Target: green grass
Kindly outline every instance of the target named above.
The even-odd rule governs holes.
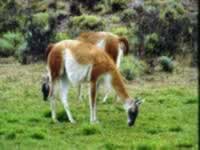
[[[134,127],[128,127],[126,121],[126,116],[121,103],[117,102],[112,98],[115,96],[110,96],[106,105],[101,102],[103,96],[98,97],[97,113],[100,123],[92,126],[89,122],[89,108],[87,95],[81,103],[76,98],[76,92],[75,88],[71,89],[69,95],[69,101],[72,113],[76,121],[76,124],[69,123],[62,106],[57,100],[57,112],[60,123],[53,123],[50,116],[49,102],[43,102],[40,87],[42,75],[45,71],[45,64],[36,64],[24,66],[17,64],[0,64],[0,149],[4,150],[21,149],[19,150],[34,149],[71,149],[69,150],[84,149],[112,150],[121,149],[130,150],[134,149],[139,150],[147,150],[197,149],[197,106],[198,102],[197,91],[197,80],[193,78],[196,73],[195,69],[184,69],[178,73],[166,74],[159,73],[154,75],[155,80],[151,81],[141,80],[141,82],[132,82],[127,85],[129,92],[132,97],[139,96],[146,99],[145,103],[141,107],[139,116]],[[84,89],[85,95],[87,91]]]

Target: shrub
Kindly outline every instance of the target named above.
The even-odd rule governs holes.
[[[72,17],[70,18],[69,27],[71,28],[70,31],[72,32],[70,32],[72,36],[75,36],[79,34],[79,32],[85,30],[85,31],[90,30],[103,30],[105,25],[104,20],[99,17],[92,15],[80,15],[82,16],[78,16]]]
[[[105,14],[107,10],[106,11],[106,6],[104,4],[100,3],[94,7],[94,11],[100,14],[101,16],[101,14]]]
[[[40,12],[42,13],[38,13],[34,14],[32,20],[34,25],[39,26],[43,28],[44,28],[48,29],[49,21],[49,14],[45,12]]]
[[[170,0],[170,1],[163,2],[162,7],[157,0],[156,2],[155,0],[156,5],[150,3],[149,6],[146,6],[142,13],[137,11],[136,23],[138,26],[138,30],[136,33],[137,38],[138,36],[139,42],[139,46],[138,50],[137,50],[141,57],[152,57],[164,55],[174,56],[176,54],[180,52],[183,53],[182,48],[183,42],[190,46],[191,40],[191,35],[189,32],[188,28],[191,27],[190,19],[187,16],[185,12],[186,12],[181,3],[175,2]],[[155,33],[156,35],[157,33],[158,38],[154,38]],[[141,55],[141,51],[143,51],[142,53]],[[144,49],[145,46],[145,51]]]
[[[151,54],[152,55],[157,53],[156,50],[156,46],[158,42],[159,38],[158,35],[159,34],[154,33],[146,35],[144,43],[145,44],[145,48],[146,54]]]
[[[127,9],[122,12],[121,17],[122,21],[128,22],[132,22],[136,17],[136,15],[137,15],[135,10],[133,9]]]
[[[2,32],[13,31],[14,31],[19,28],[20,25],[19,24],[18,19],[17,19],[21,8],[20,7],[17,2],[13,0],[8,0],[10,1],[6,0],[8,1],[2,1],[0,5],[0,33]]]
[[[127,0],[111,0],[111,4],[113,12],[114,11],[119,11],[125,9],[127,7],[126,2],[127,4]]]
[[[15,46],[18,45],[21,41],[25,41],[23,39],[23,35],[19,32],[5,32],[7,33],[3,34],[3,38],[11,43]]]
[[[80,28],[85,29],[89,29],[87,28],[92,29],[94,29],[100,27],[104,25],[101,18],[98,17],[93,15],[81,15],[83,16],[78,16],[74,17],[71,19],[72,25],[76,26],[80,26]]]
[[[31,16],[27,19],[25,34],[26,43],[24,43],[20,50],[19,54],[20,54],[19,58],[21,58],[23,64],[30,63],[31,61],[32,60],[29,61],[27,60],[29,56],[35,60],[37,60],[43,57],[44,55],[44,51],[51,40],[53,39],[54,35],[54,31],[56,23],[54,14],[50,15],[46,13],[38,13]]]
[[[58,10],[63,9],[63,10],[66,9],[66,3],[61,1],[59,2],[58,0],[57,5],[57,9],[60,9]]]
[[[25,40],[23,35],[21,34],[23,33],[17,32],[7,32],[3,34],[1,39],[0,40],[0,56],[8,57],[9,56],[16,54],[18,49],[20,46]]]
[[[168,72],[172,72],[174,68],[173,62],[172,62],[171,58],[170,58],[166,56],[163,56],[159,58],[159,61],[163,71]]]
[[[160,13],[160,18],[162,19],[166,19],[164,18],[170,17],[174,19],[178,19],[178,18],[183,16],[186,12],[186,11],[181,3],[178,3],[173,1],[171,2],[169,1],[166,5],[166,6],[161,9],[162,11]]]
[[[111,22],[114,23],[119,23],[120,22],[120,18],[116,16],[112,16],[111,18]]]
[[[56,32],[55,39],[54,41],[57,42],[63,40],[69,39],[69,37],[67,33],[59,32],[57,34]]]
[[[71,4],[70,2],[69,10],[71,15],[80,15],[81,14],[80,7],[79,3],[74,1],[73,0]]]
[[[102,0],[77,0],[79,4],[80,2],[82,5],[83,6],[91,10],[95,9],[93,8]]]
[[[126,27],[120,26],[122,27],[113,27],[111,30],[111,32],[120,36],[128,36],[129,31],[128,30]]]
[[[132,56],[128,56],[123,58],[121,63],[120,70],[123,76],[128,80],[132,80],[139,76],[140,74],[141,76],[144,72],[146,68],[146,65],[142,62]]]
[[[27,52],[27,43],[25,40],[18,48],[15,54],[15,55],[17,59],[20,63],[24,64],[25,60],[24,62],[24,58],[27,56],[25,56]]]
[[[97,6],[101,8],[101,13],[104,14],[112,12],[111,8],[112,10],[111,5],[111,0],[103,0],[98,4],[101,6]]]
[[[8,41],[4,39],[0,39],[0,56],[1,56],[5,57],[10,56],[14,54],[14,46]]]

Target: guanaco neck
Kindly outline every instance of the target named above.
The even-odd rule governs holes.
[[[125,85],[119,72],[116,68],[112,70],[111,73],[112,79],[111,81],[112,85],[116,92],[119,97],[125,102],[129,99],[130,99],[130,98],[127,91],[125,87]]]

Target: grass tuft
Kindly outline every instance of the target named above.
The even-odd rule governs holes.
[[[41,140],[45,139],[45,136],[41,133],[35,133],[31,135],[31,138],[39,140]]]
[[[94,125],[84,125],[81,130],[82,134],[85,135],[92,135],[100,133],[100,131],[98,127]]]
[[[174,132],[182,132],[184,130],[179,126],[175,127],[173,127],[169,129],[169,131]]]
[[[105,150],[111,150],[122,149],[122,146],[111,143],[108,142],[104,144],[103,147]]]
[[[160,132],[164,132],[162,130],[158,128],[159,129],[148,129],[145,131],[149,134],[153,134],[151,135],[162,133]]]
[[[136,148],[136,150],[155,150],[155,147],[152,145],[144,143],[140,143],[142,144],[138,144]]]
[[[29,121],[33,123],[33,122],[36,123],[40,122],[40,119],[36,118],[30,118]]]
[[[186,148],[192,148],[194,146],[192,144],[186,143],[180,143],[182,144],[178,144],[175,146],[181,149]]]
[[[20,121],[16,119],[8,119],[7,122],[10,123],[18,123]]]
[[[197,102],[196,98],[194,98],[196,99],[192,98],[187,100],[183,103],[186,104],[196,104]]]
[[[6,139],[11,140],[17,139],[16,138],[16,133],[11,132],[11,134],[10,132],[7,136],[6,134]]]
[[[0,136],[3,136],[5,133],[5,131],[0,131]]]

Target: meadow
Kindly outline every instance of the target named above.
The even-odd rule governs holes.
[[[126,84],[129,92],[132,97],[143,97],[146,101],[141,105],[139,117],[134,127],[128,127],[126,120],[126,115],[122,103],[115,100],[113,94],[111,95],[106,103],[102,103],[102,96],[100,92],[98,96],[97,113],[100,123],[94,125],[90,125],[89,120],[89,107],[87,93],[87,84],[84,89],[85,96],[83,102],[79,102],[76,97],[76,88],[71,88],[69,95],[69,101],[71,108],[72,114],[76,120],[76,124],[69,123],[59,99],[57,102],[57,113],[60,122],[56,124],[51,121],[49,102],[43,101],[42,94],[40,90],[42,73],[45,73],[45,64],[40,62],[35,64],[23,65],[8,62],[7,64],[0,64],[0,150],[9,150],[46,149],[50,150],[61,149],[67,149],[74,150],[78,149],[105,150],[127,149],[134,150],[155,150],[198,149],[198,128],[197,130],[198,118],[197,114],[198,108],[197,81],[197,72],[195,68],[179,67],[171,74],[156,72],[152,75],[145,75],[140,78]]]

